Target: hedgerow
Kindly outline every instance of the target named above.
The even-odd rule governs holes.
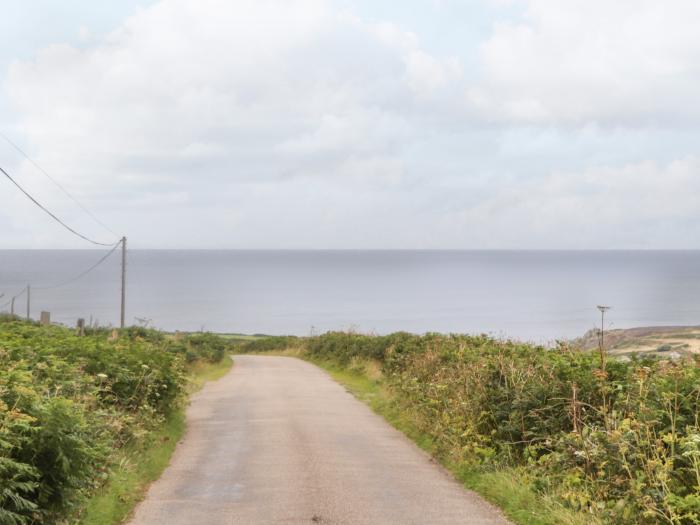
[[[614,524],[663,523],[682,525],[700,522],[700,358],[678,361],[644,358],[628,361],[608,360],[602,363],[596,354],[571,351],[564,345],[551,349],[481,336],[395,334],[388,336],[372,336],[349,333],[330,333],[296,342],[311,358],[329,360],[346,368],[359,359],[380,362],[386,380],[403,412],[434,442],[438,454],[454,463],[488,471],[512,466],[526,468],[535,490],[555,495],[563,505],[601,521]],[[264,350],[265,338],[255,342],[255,351]],[[281,340],[269,339],[270,348],[278,349]]]
[[[258,352],[280,351],[295,347],[300,344],[306,344],[303,338],[295,337],[297,336],[265,336],[251,340],[237,343],[240,348],[247,352]]]
[[[0,321],[0,525],[48,524],[59,522],[70,514],[75,514],[80,503],[108,478],[115,451],[142,438],[163,422],[183,398],[187,382],[186,363],[199,360],[214,362],[222,359],[228,347],[226,342],[214,336],[200,334],[172,337],[153,330],[127,329],[122,331],[92,330],[80,338],[72,329],[43,326],[3,317]]]

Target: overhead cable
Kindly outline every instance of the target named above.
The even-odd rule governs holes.
[[[76,276],[70,279],[54,285],[37,287],[37,286],[32,287],[33,290],[46,290],[58,288],[72,283],[87,275],[99,266],[111,256],[117,249],[121,245],[121,241],[112,247],[110,251],[102,257],[94,264],[87,269]],[[27,288],[25,287],[8,301],[0,306],[0,310],[10,305],[12,302],[26,293]],[[4,294],[0,296],[1,298]]]
[[[111,243],[105,243],[96,241],[80,233],[69,226],[49,210],[40,203],[30,194],[6,171],[0,166],[0,172],[8,179],[28,198],[52,218],[73,234],[91,243],[97,245],[110,247],[118,245],[120,241],[118,241]]]
[[[0,310],[8,306],[16,299],[22,296],[26,291],[26,287],[25,287],[8,301],[2,305],[0,305]]]
[[[0,131],[0,136],[13,148],[19,153],[55,185],[69,198],[79,207],[95,222],[114,235],[118,237],[116,233],[98,218],[86,207],[45,170],[39,165],[23,150],[8,137]]]
[[[74,282],[80,279],[85,276],[91,272],[99,266],[108,258],[113,254],[120,245],[122,241],[118,241],[108,253],[101,258],[93,265],[86,270],[74,277],[68,280],[55,285],[40,287],[33,287],[33,289],[40,290],[45,290],[58,288]]]

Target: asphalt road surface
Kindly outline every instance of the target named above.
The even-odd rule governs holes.
[[[508,524],[497,509],[456,482],[424,452],[315,366],[294,358],[266,356],[236,356],[233,370],[219,381],[207,385],[194,399],[188,411],[188,430],[162,477],[150,489],[144,502],[139,505],[132,521],[132,525],[327,524],[379,525],[438,524]]]

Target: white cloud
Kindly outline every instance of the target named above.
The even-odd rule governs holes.
[[[528,0],[523,2],[524,14],[520,21],[496,23],[492,36],[480,47],[484,78],[468,90],[468,100],[478,108],[485,119],[532,123],[550,123],[568,125],[592,122],[615,125],[685,125],[698,122],[700,115],[700,92],[695,88],[700,81],[700,41],[697,37],[697,29],[700,24],[700,3],[693,0],[623,0],[611,2],[607,0]]]
[[[236,197],[244,188],[238,185],[312,176],[343,179],[356,184],[395,184],[404,174],[395,149],[424,133],[423,122],[444,103],[445,89],[453,89],[461,73],[454,59],[435,58],[422,49],[416,36],[391,25],[366,22],[348,13],[334,10],[326,0],[274,1],[270,0],[165,0],[138,12],[105,39],[83,49],[57,44],[42,50],[34,61],[17,63],[11,68],[7,89],[20,118],[20,126],[39,162],[73,191],[80,191],[92,203],[105,203],[100,210],[115,223],[122,222],[124,206],[167,214],[174,202],[194,205],[215,193],[217,198]],[[146,243],[158,242],[155,222],[139,228]],[[123,227],[132,229],[133,211]],[[187,220],[204,221],[192,211]],[[186,242],[212,242],[200,238]]]
[[[53,45],[11,68],[7,88],[29,149],[37,161],[113,227],[130,235],[135,247],[425,247],[590,247],[697,246],[698,180],[692,128],[697,125],[700,40],[694,38],[700,7],[684,2],[619,1],[490,0],[524,6],[523,20],[498,23],[480,49],[483,71],[465,71],[466,61],[429,52],[416,34],[392,22],[371,22],[333,7],[331,0],[163,0],[129,18],[107,37],[93,36],[80,47]],[[70,246],[20,195],[0,209],[3,246]],[[12,167],[29,189],[69,221],[95,236],[103,234],[24,162]]]
[[[514,247],[529,247],[546,248],[552,246],[551,239],[556,237],[558,248],[598,247],[653,248],[681,248],[693,245],[700,232],[700,224],[695,219],[700,208],[700,157],[690,156],[664,164],[648,161],[628,164],[617,167],[607,166],[592,167],[580,172],[559,171],[534,179],[514,179],[471,208],[450,212],[444,219],[455,227],[468,229],[474,242],[481,246],[494,247],[504,244]]]

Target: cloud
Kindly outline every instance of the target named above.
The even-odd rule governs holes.
[[[453,60],[440,61],[421,50],[416,37],[388,24],[373,24],[333,9],[323,0],[270,1],[164,0],[126,20],[122,26],[98,44],[83,49],[55,44],[41,51],[34,61],[15,63],[10,72],[7,90],[20,116],[20,127],[38,155],[38,160],[73,189],[81,188],[97,203],[116,193],[125,196],[127,205],[170,203],[174,196],[181,201],[183,192],[206,192],[202,187],[216,185],[224,195],[238,181],[261,182],[315,174],[326,177],[345,176],[349,170],[383,162],[391,166],[389,178],[396,178],[398,160],[388,158],[398,140],[409,140],[417,132],[415,119],[427,112],[426,105],[459,71]]]
[[[405,120],[421,110],[419,97],[427,97],[441,88],[455,72],[452,61],[442,62],[421,51],[415,38],[394,28],[379,27],[331,10],[326,3],[318,0],[225,2],[221,1],[165,0],[127,20],[123,26],[100,45],[85,50],[59,45],[43,50],[34,62],[16,64],[10,74],[9,93],[22,117],[22,128],[51,163],[66,163],[86,154],[91,156],[90,181],[96,160],[110,170],[124,164],[133,172],[139,171],[130,161],[135,158],[144,163],[183,156],[191,158],[196,150],[204,158],[223,154],[222,162],[238,161],[242,156],[256,157],[267,169],[266,176],[278,176],[280,167],[264,161],[287,153],[326,154],[330,148],[365,151],[371,141],[374,149],[380,149],[407,125]],[[262,165],[251,174],[259,178]]]
[[[649,248],[682,248],[691,245],[700,233],[700,224],[696,222],[697,211],[700,207],[700,159],[696,155],[662,164],[652,161],[646,161],[616,166],[595,166],[580,172],[557,171],[538,178],[516,179],[468,209],[451,211],[443,220],[457,228],[471,228],[473,242],[483,246],[495,248],[504,243],[512,247],[551,247],[551,238],[557,238],[559,248],[602,247]]]
[[[665,2],[650,0],[624,0],[612,2],[605,0],[529,0],[521,3],[524,13],[520,20],[496,23],[491,37],[481,45],[482,78],[467,90],[467,98],[486,120],[522,123],[540,123],[562,125],[578,125],[592,122],[615,126],[684,126],[697,123],[700,118],[700,93],[695,87],[700,81],[700,41],[697,37],[697,28],[700,23],[700,4],[692,0],[672,0]]]
[[[699,7],[677,0],[661,5],[650,1],[491,1],[508,6],[509,18],[519,5],[523,16],[495,22],[492,34],[478,49],[481,70],[466,70],[468,60],[431,53],[417,34],[391,21],[375,22],[336,8],[331,0],[162,0],[130,17],[108,36],[93,36],[78,47],[58,43],[41,50],[33,60],[14,63],[5,88],[17,113],[19,128],[35,159],[117,231],[129,234],[132,246],[154,247],[403,248],[697,246],[697,158],[693,156],[699,103],[696,90],[700,47],[694,35]],[[81,247],[47,225],[47,219],[17,195],[0,210],[4,246]],[[104,234],[23,161],[11,167],[26,186],[70,223],[95,236]]]
[[[453,83],[462,75],[456,60],[433,57],[422,49],[416,36],[388,23],[369,23],[322,0],[273,1],[269,0],[164,0],[128,18],[117,30],[89,47],[54,45],[42,50],[33,61],[14,63],[6,87],[20,119],[19,126],[41,164],[74,191],[79,191],[117,223],[117,210],[131,209],[132,217],[148,210],[161,214],[175,203],[189,203],[192,221],[198,207],[212,197],[234,199],[250,185],[308,177],[337,178],[367,185],[394,184],[403,174],[397,148],[423,134],[423,123],[441,112],[452,119],[444,104],[446,92],[455,99],[460,96]],[[153,222],[142,228],[145,239],[154,243]]]

